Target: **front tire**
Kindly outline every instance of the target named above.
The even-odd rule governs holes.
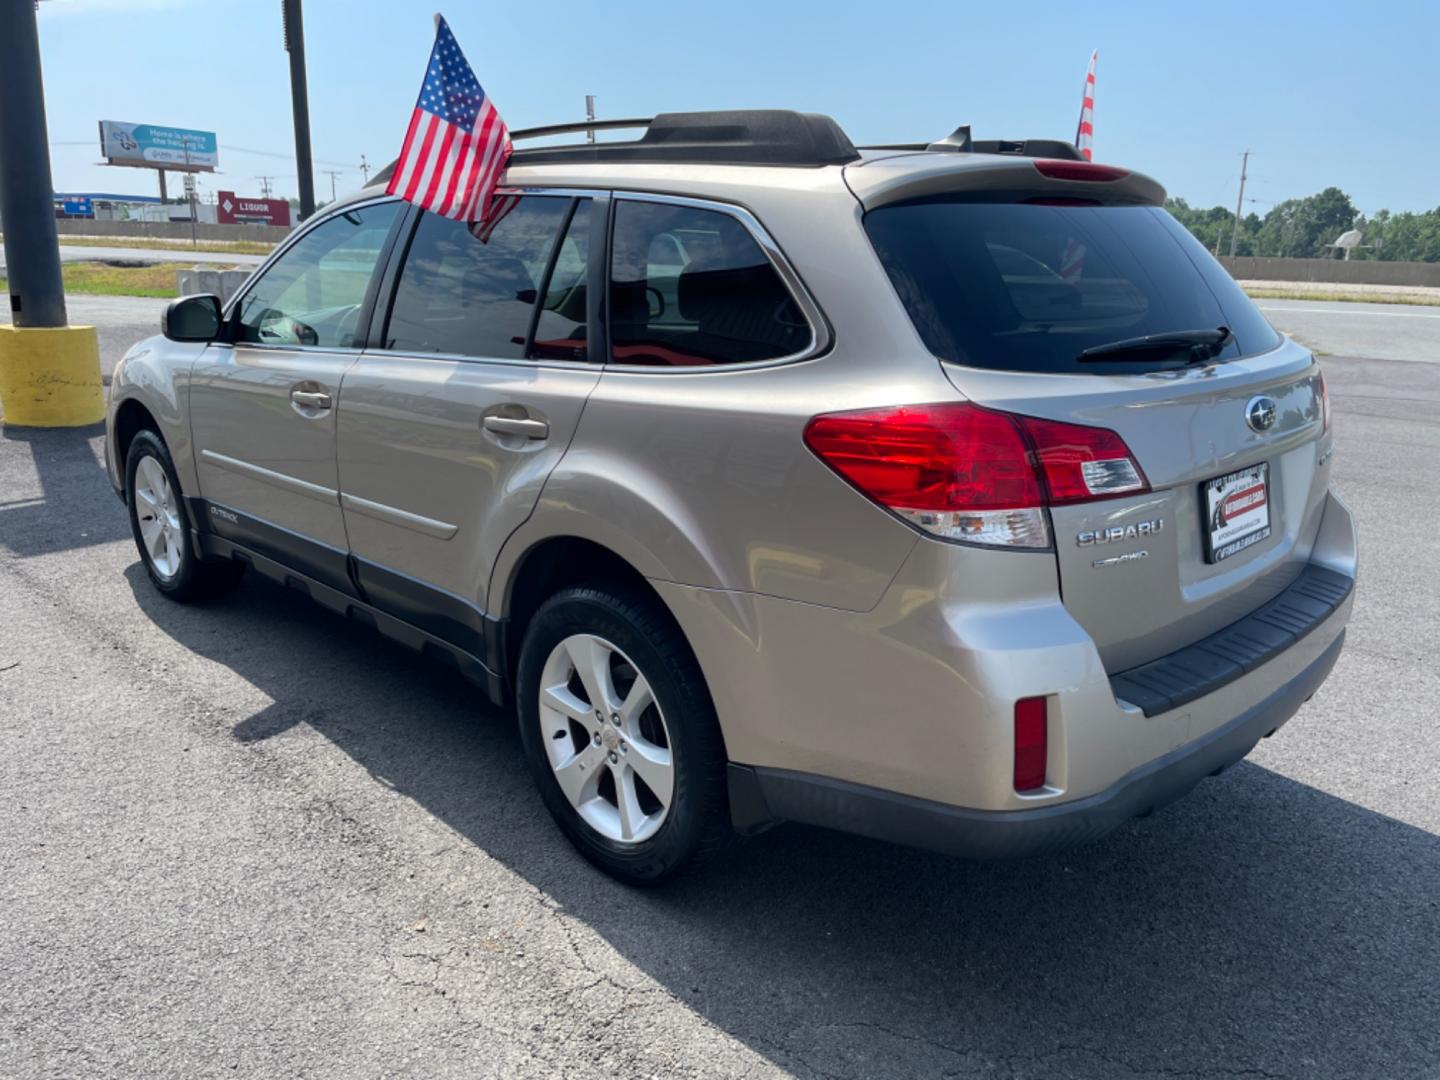
[[[163,440],[151,430],[141,430],[132,440],[126,458],[127,506],[133,535],[145,570],[155,588],[164,596],[182,603],[212,598],[234,587],[243,573],[244,565],[234,560],[204,561],[195,550],[190,521],[171,455]]]
[[[732,840],[725,783],[726,753],[710,696],[690,648],[663,608],[650,597],[609,586],[570,588],[549,599],[529,622],[521,652],[517,683],[520,732],[528,764],[550,813],[583,855],[608,874],[634,885],[658,884],[717,851]]]

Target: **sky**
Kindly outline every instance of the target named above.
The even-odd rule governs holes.
[[[968,122],[977,138],[1074,137],[1087,56],[1098,48],[1095,158],[1147,172],[1194,206],[1235,205],[1242,150],[1252,150],[1245,210],[1264,214],[1273,203],[1338,185],[1363,213],[1440,207],[1440,2],[1431,0],[1151,3],[1068,2],[820,2],[632,3],[627,0],[484,3],[469,0],[441,8],[481,81],[512,129],[582,119],[585,93],[595,94],[602,119],[691,109],[781,107],[832,114],[856,143],[935,139]],[[99,165],[97,121],[107,119],[218,131],[221,174],[201,178],[202,197],[223,188],[254,196],[268,174],[278,195],[296,194],[287,56],[283,49],[280,0],[43,0],[39,24],[55,189],[155,194],[151,171]],[[397,154],[428,58],[436,0],[304,0],[316,197],[339,193],[361,186],[360,156],[378,168]]]

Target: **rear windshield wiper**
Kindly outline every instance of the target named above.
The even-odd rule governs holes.
[[[1215,359],[1235,338],[1229,327],[1221,326],[1214,329],[1185,330],[1160,333],[1125,339],[1083,350],[1077,357],[1077,362],[1133,362],[1136,353],[1176,352],[1189,349],[1188,363],[1195,364]]]

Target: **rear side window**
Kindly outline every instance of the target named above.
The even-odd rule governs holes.
[[[383,345],[390,350],[505,359],[524,358],[533,313],[554,247],[570,211],[571,200],[561,197],[529,196],[502,200],[497,210],[503,215],[483,226],[471,226],[428,213],[422,218],[412,240],[398,282]]]
[[[1277,334],[1224,270],[1159,207],[965,201],[950,199],[886,207],[866,215],[865,227],[926,346],[943,360],[976,367],[1023,371],[1115,374],[1171,368],[1178,362],[1174,354],[1148,354],[1124,362],[1082,363],[1076,358],[1087,349],[1150,334],[1229,327],[1236,337],[1221,358],[1268,351],[1280,342]]]
[[[588,198],[579,202],[557,252],[537,321],[531,355],[543,359],[583,361],[587,358],[587,313],[589,244],[593,204]]]
[[[615,210],[610,281],[611,361],[617,364],[684,367],[735,364],[775,359],[802,352],[812,340],[812,331],[782,279],[745,225],[728,213],[686,206],[620,199]]]

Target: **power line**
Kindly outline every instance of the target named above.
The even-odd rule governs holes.
[[[294,160],[294,154],[261,150],[228,144],[219,144],[219,149],[228,153],[236,153],[277,159]],[[51,147],[96,147],[95,139],[83,141],[49,141]],[[355,165],[345,162],[315,159],[320,164],[339,167],[348,171],[355,171]]]

